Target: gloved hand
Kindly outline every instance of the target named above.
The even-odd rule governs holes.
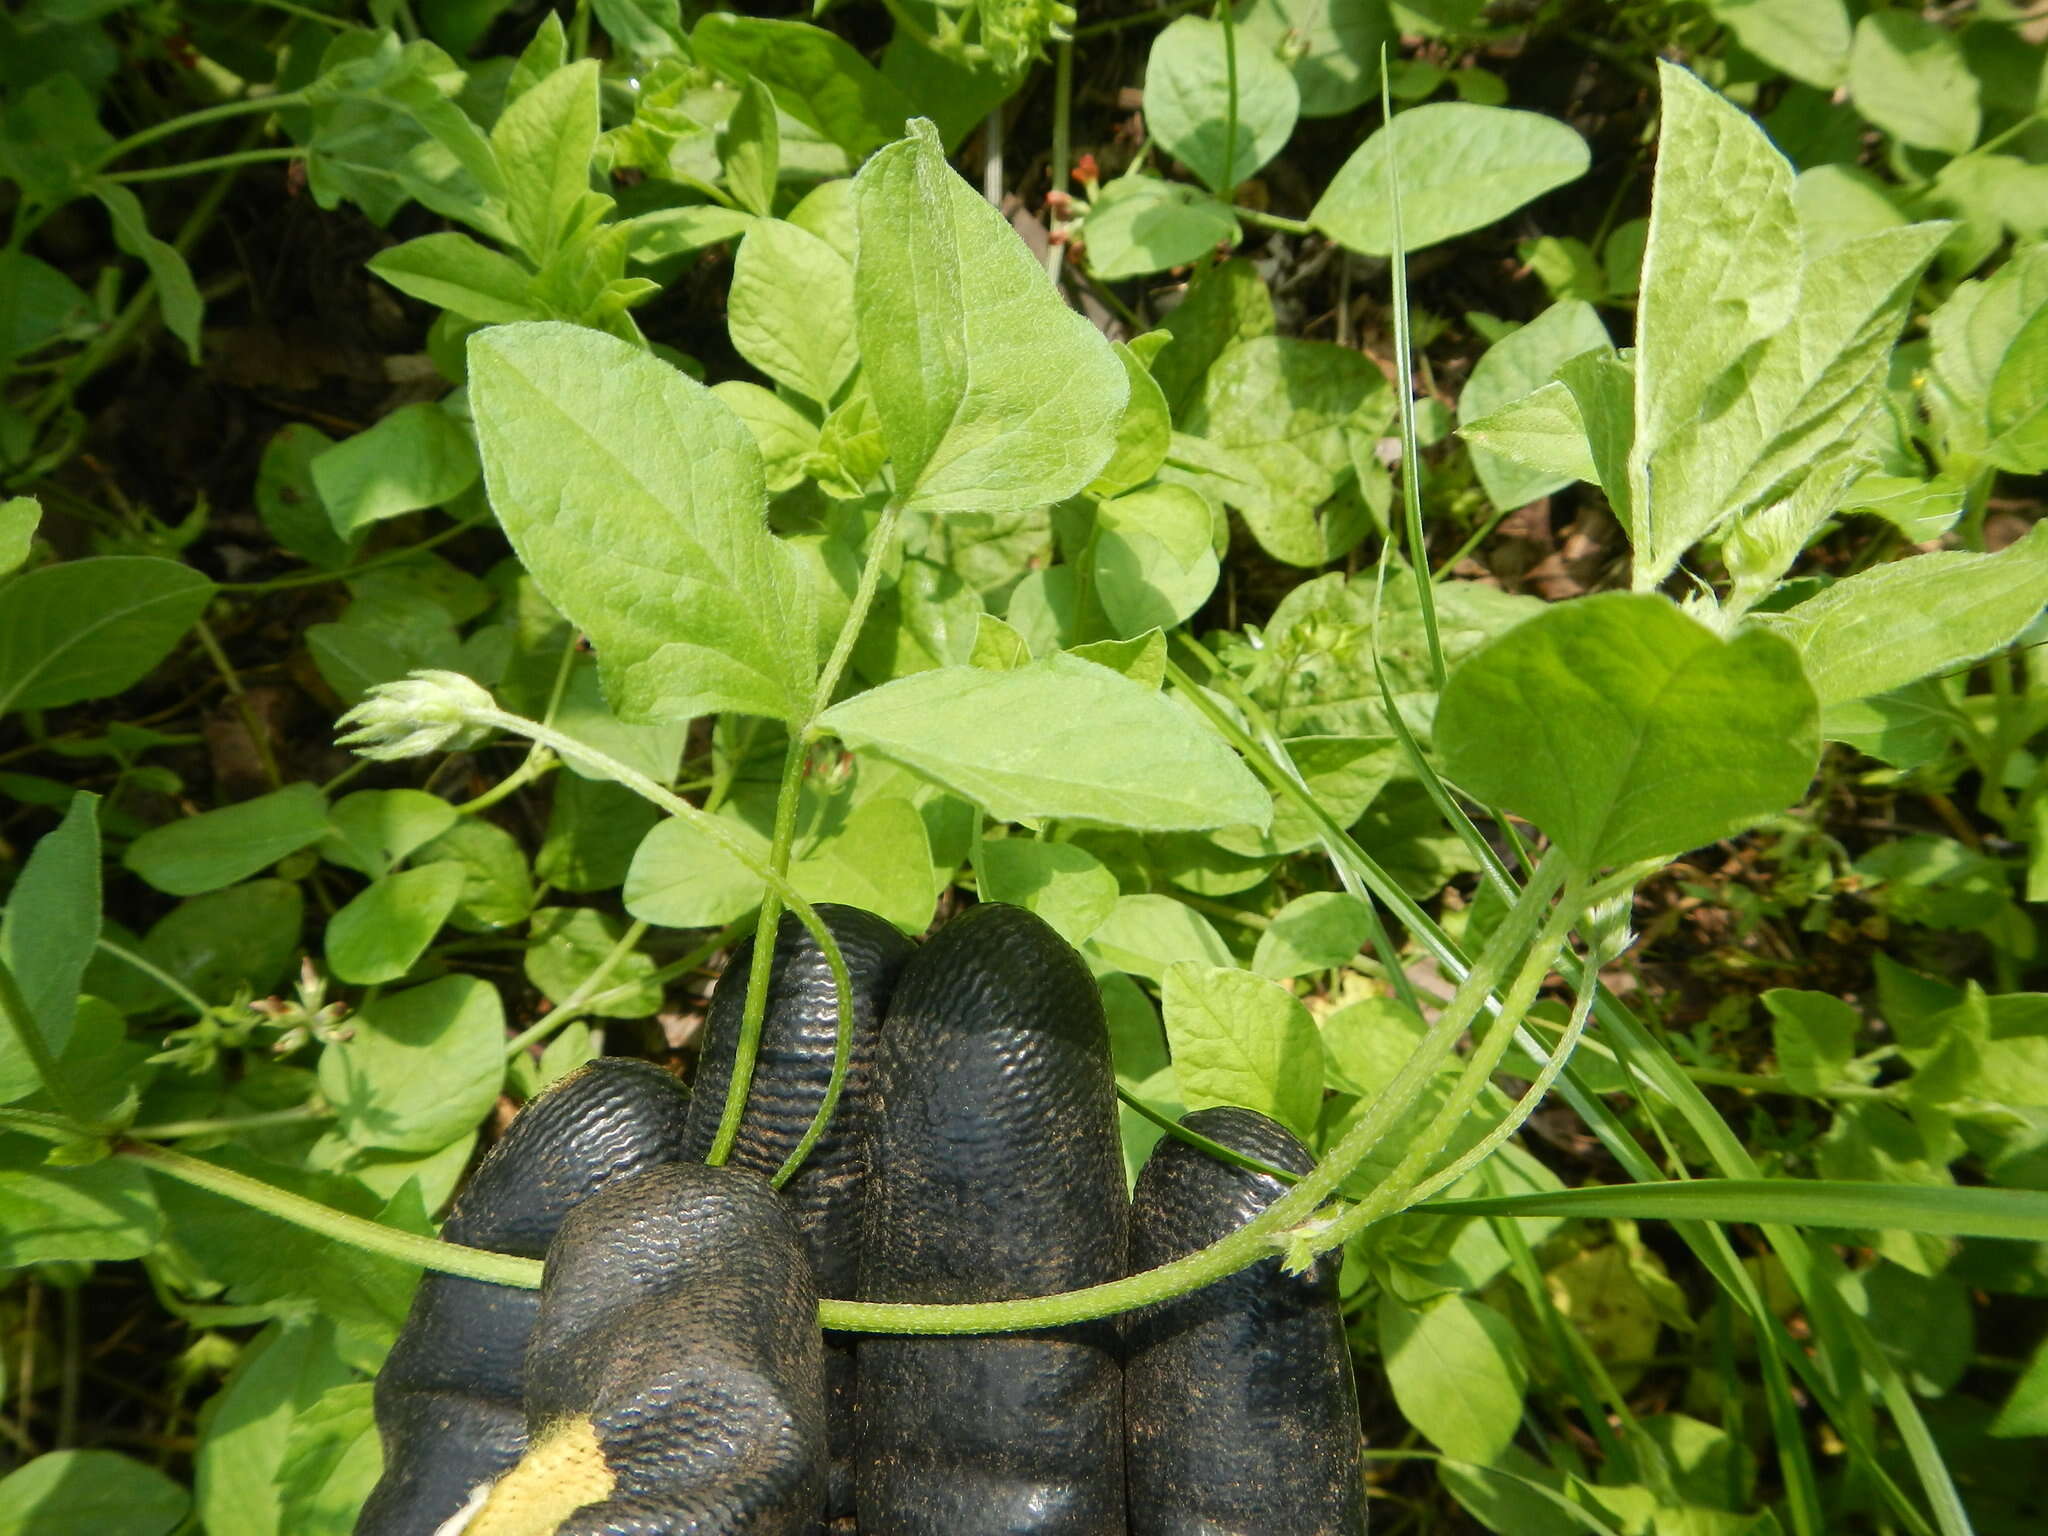
[[[831,1074],[836,1004],[824,957],[791,916],[779,927],[768,1010],[739,1138],[725,1167],[702,1167],[730,1075],[752,946],[737,951],[711,1004],[695,1099],[646,1063],[601,1060],[562,1080],[529,1104],[459,1196],[444,1232],[454,1241],[548,1258],[540,1294],[429,1275],[376,1389],[387,1468],[357,1527],[359,1536],[618,1536],[728,1532],[776,1536],[1359,1536],[1366,1524],[1356,1401],[1336,1298],[1335,1255],[1301,1278],[1281,1275],[1276,1260],[1123,1319],[1003,1336],[819,1336],[815,1296],[925,1302],[1000,1301],[1072,1289],[1157,1265],[1225,1235],[1283,1193],[1281,1184],[1167,1138],[1126,1201],[1107,1037],[1096,987],[1080,957],[1033,914],[994,904],[971,908],[916,951],[879,917],[821,905],[854,982],[855,1049],[831,1129],[778,1195],[767,1184],[810,1123]],[[1189,1117],[1202,1135],[1279,1167],[1305,1170],[1309,1154],[1283,1129],[1250,1111],[1218,1108]]]

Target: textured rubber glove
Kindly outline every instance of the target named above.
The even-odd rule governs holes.
[[[1282,1273],[1277,1256],[1188,1295],[1128,1315],[1125,1400],[1131,1536],[1362,1536],[1367,1522],[1356,1394],[1337,1291],[1339,1255],[1332,1252],[1299,1277]],[[1132,1216],[1131,1263],[1134,1271],[1157,1267],[1221,1239],[1251,1220],[1287,1191],[1279,1179],[1222,1161],[1170,1136],[1159,1142],[1137,1179]],[[1290,1131],[1243,1107],[1215,1107],[1184,1115],[1181,1125],[1229,1149],[1293,1174],[1308,1173],[1314,1160]]]
[[[521,1462],[482,1495],[464,1536],[810,1536],[824,1500],[827,1470],[822,1341],[816,1318],[817,1293],[802,1235],[788,1209],[762,1177],[744,1170],[676,1162],[609,1183],[568,1215],[549,1251],[538,1319],[527,1355],[526,1414],[530,1445]]]
[[[886,920],[860,909],[821,902],[815,909],[841,949],[854,1005],[847,1072],[833,1120],[782,1191],[805,1235],[822,1294],[841,1299],[856,1295],[866,1186],[866,1146],[873,1096],[871,1080],[878,1035],[894,984],[915,946]],[[755,1065],[730,1165],[774,1176],[807,1132],[829,1088],[837,1045],[836,991],[823,952],[792,913],[781,917]],[[724,1105],[741,1025],[754,945],[751,938],[735,950],[711,999],[685,1137],[686,1156],[699,1161],[709,1152]],[[826,1335],[826,1381],[832,1466],[827,1511],[832,1517],[850,1517],[855,1507],[851,1465],[855,1403],[854,1341],[844,1335]]]
[[[1097,987],[1080,956],[1037,916],[1016,907],[982,904],[950,922],[905,967],[881,1035],[860,1296],[871,1301],[978,1302],[1037,1296],[1123,1277],[1128,1213],[1107,1032]],[[1115,1323],[1107,1321],[1045,1332],[965,1337],[864,1336],[859,1343],[858,1504],[863,1536],[1124,1536],[1120,1374]]]
[[[386,1467],[358,1521],[357,1536],[427,1536],[464,1506],[474,1489],[509,1471],[525,1451],[525,1354],[540,1304],[535,1292],[430,1272],[421,1279],[408,1318],[376,1382],[374,1399]],[[604,1058],[567,1075],[535,1098],[483,1160],[452,1208],[441,1234],[449,1241],[535,1259],[542,1258],[569,1210],[607,1182],[681,1157],[688,1092],[671,1077],[645,1062]]]

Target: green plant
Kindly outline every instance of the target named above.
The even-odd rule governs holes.
[[[660,1048],[665,991],[781,906],[849,901],[918,931],[957,885],[1035,909],[1100,970],[1136,1165],[1163,1114],[1242,1103],[1287,1123],[1324,1162],[1291,1207],[1155,1288],[1272,1251],[1341,1245],[1355,1338],[1439,1481],[1376,1463],[1395,1517],[1533,1528],[2027,1529],[2027,1495],[1994,1469],[2039,1422],[2040,1361],[1885,1338],[1900,1307],[1967,1329],[2032,1303],[2037,925],[2042,859],[2039,506],[2040,229],[2029,227],[2041,48],[1999,7],[1944,30],[1901,7],[1627,6],[1569,42],[1628,92],[1670,42],[1721,95],[1668,68],[1653,202],[1594,112],[1507,143],[1540,155],[1461,198],[1454,129],[1488,162],[1541,98],[1515,60],[1594,23],[1556,6],[1509,30],[1463,5],[1264,7],[1162,29],[1151,138],[1200,185],[1112,130],[1121,13],[1054,37],[1049,81],[986,56],[988,15],[900,36],[872,63],[826,26],[598,5],[481,60],[426,6],[427,39],[298,19],[268,65],[313,190],[406,228],[372,269],[438,312],[426,348],[463,393],[407,405],[335,443],[300,421],[273,436],[254,499],[284,573],[240,582],[213,554],[223,520],[171,502],[108,507],[68,450],[116,357],[147,355],[149,304],[84,348],[45,327],[6,409],[50,424],[7,473],[45,493],[0,511],[6,838],[39,838],[14,878],[6,952],[36,1038],[0,1047],[10,1194],[27,1216],[11,1262],[147,1261],[197,1329],[199,1381],[246,1321],[269,1320],[209,1420],[196,1480],[209,1524],[260,1480],[249,1528],[316,1529],[363,1479],[323,1481],[364,1421],[313,1412],[382,1358],[409,1280],[403,1266],[144,1177],[147,1161],[414,1259],[531,1279],[530,1267],[424,1244],[501,1088],[521,1097],[593,1052],[595,1027]],[[469,680],[413,699],[443,716],[431,768],[313,766],[261,719],[265,633],[330,712],[425,667]],[[1086,144],[1099,172],[1059,279],[1132,322],[1106,342],[944,162],[970,133],[1001,189],[1029,153],[1006,99],[1050,105],[1052,190]],[[1544,495],[1594,549],[1552,604],[1479,580]],[[256,765],[234,791],[192,747],[203,732],[163,677],[219,689]],[[90,178],[15,204],[15,253],[67,269],[61,217]],[[1442,238],[1457,261],[1382,306],[1374,258]],[[1118,223],[1206,228],[1184,291]],[[1380,39],[1400,28],[1390,96],[1462,95],[1373,119]],[[234,1437],[289,1402],[306,1410],[296,1449]],[[255,123],[279,111],[249,61],[223,103]],[[1576,1154],[1517,1133],[1541,1103],[1570,1125]],[[1522,251],[1555,307],[1491,280]],[[1107,1311],[1152,1298],[1128,1283],[1060,1306]],[[66,70],[7,74],[10,112]]]

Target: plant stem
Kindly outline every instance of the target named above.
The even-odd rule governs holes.
[[[1226,107],[1222,198],[1227,203],[1233,201],[1238,181],[1236,173],[1236,155],[1239,130],[1239,92],[1234,10],[1230,0],[1219,0],[1215,11],[1223,30],[1226,76]]]
[[[317,1099],[292,1108],[235,1116],[170,1122],[130,1127],[126,1134],[138,1140],[162,1141],[267,1128],[326,1119],[333,1116],[334,1108]]]
[[[1051,159],[1049,171],[1051,193],[1068,192],[1071,167],[1071,118],[1073,43],[1068,39],[1057,44],[1055,51],[1055,71]],[[1066,249],[1065,242],[1050,243],[1045,260],[1048,274],[1057,289]],[[1060,210],[1063,205],[1054,203],[1049,210],[1050,230],[1057,231],[1064,228],[1066,221]]]
[[[773,890],[764,893],[757,920],[746,995],[723,1111],[705,1161],[714,1167],[724,1164],[737,1137],[749,1093],[771,984],[781,906]],[[806,750],[801,732],[790,732],[777,800],[768,866],[780,876],[787,873],[794,841]],[[840,1036],[849,1034],[842,1026]]]
[[[552,727],[494,707],[471,711],[471,720],[548,745],[558,756],[584,763],[603,776],[627,788],[674,817],[683,820],[761,880],[797,916],[822,950],[834,980],[836,1001],[844,1029],[851,1016],[851,987],[844,961],[834,937],[808,902],[725,823],[692,805],[644,773]],[[862,615],[857,610],[848,620],[850,626]]]
[[[216,590],[224,593],[259,594],[349,580],[373,570],[403,562],[489,522],[488,518],[474,518],[459,522],[419,542],[390,551],[363,562],[332,571],[303,572],[259,582],[219,583]]]
[[[139,954],[102,935],[96,941],[97,948],[111,957],[135,969],[174,995],[202,1019],[211,1012],[211,1006],[181,980],[160,968]]]
[[[103,180],[125,184],[171,180],[213,171],[237,169],[248,165],[296,160],[304,157],[308,151],[298,145],[245,151],[179,163],[169,166],[121,173],[103,173]]]
[[[157,1146],[128,1142],[119,1147],[114,1155],[349,1245],[402,1262],[476,1280],[528,1289],[538,1289],[542,1271],[540,1261],[499,1254],[399,1231],[340,1211],[203,1160]]]
[[[697,970],[716,953],[732,944],[747,929],[747,919],[741,918],[717,931],[711,938],[680,958],[656,970],[648,980],[658,986]],[[521,1053],[537,1042],[559,1031],[590,1010],[588,1000],[580,1000],[574,994],[561,1005],[506,1043],[505,1052],[508,1059]]]
[[[1232,204],[1231,210],[1235,216],[1245,222],[1282,232],[1300,235],[1316,233],[1315,226],[1310,222]]]
[[[1560,861],[1554,856],[1540,864],[1521,900],[1505,918],[1439,1018],[1390,1085],[1329,1154],[1287,1194],[1239,1230],[1192,1255],[1126,1279],[1049,1296],[1004,1302],[947,1305],[821,1301],[820,1318],[826,1329],[915,1334],[1006,1332],[1057,1326],[1104,1317],[1201,1288],[1267,1257],[1286,1245],[1283,1234],[1309,1220],[1391,1130],[1407,1116],[1435,1070],[1482,1007],[1505,963],[1525,945],[1564,877]]]
[[[270,114],[288,108],[307,104],[309,93],[302,90],[269,96],[242,98],[190,113],[153,125],[111,145],[94,162],[95,168],[102,167],[146,145],[187,130],[235,117],[258,113]]]
[[[819,678],[812,711],[814,718],[829,707],[878,588],[881,570],[894,546],[902,508],[900,501],[893,497],[885,504],[872,535],[872,541],[847,618],[843,624],[833,650]],[[796,735],[807,738],[815,731],[812,725]]]

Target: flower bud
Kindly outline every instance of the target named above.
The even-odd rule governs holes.
[[[443,670],[417,670],[402,680],[373,687],[363,702],[343,716],[338,724],[355,730],[337,738],[337,743],[375,761],[390,761],[473,746],[489,735],[490,725],[476,722],[475,714],[496,709],[491,693],[462,674]]]

